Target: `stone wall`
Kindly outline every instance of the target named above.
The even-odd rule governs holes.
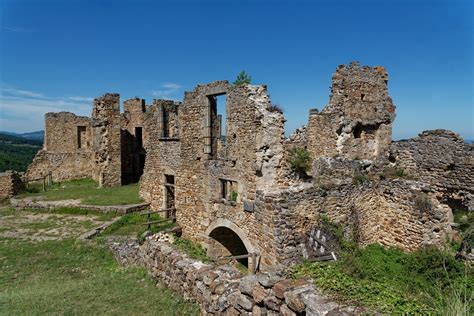
[[[390,149],[390,161],[398,168],[402,170],[408,176],[430,184],[434,194],[438,197],[440,201],[451,206],[454,209],[467,209],[474,212],[474,145],[465,143],[459,135],[453,132],[445,130],[424,131],[418,137],[407,140],[393,142]]]
[[[22,182],[20,174],[15,171],[9,171],[11,170],[0,173],[0,201],[10,198],[19,193],[23,190],[24,186],[23,182]]]
[[[53,181],[60,181],[78,178],[90,177],[92,168],[91,159],[92,153],[91,149],[92,145],[91,143],[92,135],[90,118],[75,115],[68,112],[62,112],[58,113],[49,113],[45,114],[45,136],[43,149],[39,151],[25,173],[26,179],[34,179],[45,176],[51,171],[53,176]]]
[[[316,290],[311,280],[303,279],[296,280],[288,279],[277,273],[265,273],[245,276],[230,264],[218,266],[192,259],[177,250],[169,244],[148,239],[141,247],[135,241],[109,240],[109,244],[117,259],[124,264],[135,264],[144,265],[152,276],[187,299],[198,303],[201,307],[201,314],[206,315],[284,315],[288,316],[305,315],[355,314],[363,311],[350,306],[337,304],[328,297]]]
[[[356,62],[349,65],[340,65],[333,76],[332,81],[331,94],[329,103],[320,113],[316,110],[310,110],[307,132],[308,149],[314,159],[321,157],[331,157],[340,156],[353,159],[368,159],[373,160],[382,155],[387,154],[391,140],[392,123],[395,117],[395,108],[387,90],[388,75],[383,67],[375,67],[361,66]]]
[[[181,151],[181,163],[176,174],[176,206],[178,214],[177,222],[182,227],[185,237],[206,244],[209,249],[217,246],[209,235],[216,229],[223,231],[227,229],[238,235],[249,252],[265,252],[275,245],[267,236],[272,223],[267,220],[271,214],[254,213],[253,208],[257,189],[266,190],[277,183],[277,172],[282,158],[283,130],[283,117],[281,113],[269,111],[270,101],[264,86],[229,86],[227,82],[218,81],[210,84],[197,86],[194,91],[186,93],[184,103],[180,108],[179,121],[186,123],[181,125],[180,135]],[[219,131],[220,122],[211,98],[215,95],[226,93],[227,106],[227,136],[224,144]],[[223,196],[222,185],[229,185],[228,191],[235,191],[235,202],[229,199],[230,192],[227,197]],[[270,264],[271,256],[264,256],[266,261],[262,264]]]
[[[52,173],[53,181],[63,181],[72,179],[89,178],[91,177],[91,171],[95,167],[91,159],[92,153],[88,151],[72,153],[59,153],[42,150],[40,150],[36,155],[25,174],[25,179],[37,179],[46,176],[51,171]]]
[[[153,209],[158,210],[166,208],[165,193],[165,175],[169,175],[177,177],[181,163],[181,143],[179,137],[178,113],[180,106],[179,102],[167,100],[154,100],[153,108],[154,110],[149,120],[149,139],[146,144],[146,150],[147,154],[144,173],[141,179],[140,186],[140,194],[143,199],[150,202]],[[163,123],[165,114],[168,121],[166,124]]]
[[[145,161],[146,153],[145,149],[148,143],[150,130],[149,125],[149,121],[153,115],[151,106],[145,106],[145,99],[134,98],[123,102],[124,111],[121,116],[121,163],[122,183],[137,182],[143,173]]]
[[[346,184],[331,188],[326,188],[305,184],[267,194],[260,199],[266,202],[264,208],[273,209],[273,214],[278,214],[280,226],[275,226],[275,232],[274,237],[279,245],[280,251],[276,254],[278,261],[286,265],[294,263],[301,259],[302,243],[305,235],[323,216],[335,223],[342,225],[348,237],[353,238],[362,246],[374,243],[380,243],[387,246],[394,246],[407,251],[413,251],[428,245],[442,246],[451,234],[451,217],[449,208],[439,203],[436,198],[428,194],[430,190],[429,186],[420,182],[403,180],[387,180],[383,181],[367,181],[361,184]]]
[[[100,186],[108,187],[121,185],[121,133],[120,100],[118,94],[108,93],[95,99],[92,114],[93,142],[94,164],[97,166],[93,173],[94,180],[98,181]]]

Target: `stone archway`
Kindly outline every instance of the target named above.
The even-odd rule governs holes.
[[[244,232],[236,225],[229,220],[220,218],[214,221],[206,230],[206,236],[208,236],[208,255],[211,257],[215,257],[232,255],[232,256],[252,253],[256,253],[256,250]],[[254,263],[251,258],[247,258],[238,261],[250,268],[254,266]]]

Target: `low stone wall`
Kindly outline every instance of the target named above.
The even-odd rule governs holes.
[[[23,183],[19,174],[15,171],[9,171],[11,170],[1,173],[0,174],[0,200],[8,199],[17,194],[23,189]]]
[[[53,210],[59,208],[78,208],[105,213],[114,213],[125,214],[142,211],[148,208],[150,204],[146,203],[123,205],[110,205],[106,206],[96,205],[86,205],[80,204],[81,200],[71,200],[49,201],[45,201],[41,200],[45,197],[39,196],[37,197],[29,197],[21,199],[11,199],[10,202],[11,206],[18,210],[39,209],[49,210]]]
[[[305,279],[294,280],[286,278],[278,273],[271,272],[254,275],[243,275],[235,268],[230,265],[217,266],[192,259],[175,249],[172,245],[150,239],[147,239],[143,245],[139,246],[136,240],[122,240],[109,239],[108,243],[118,261],[124,264],[137,264],[144,265],[152,276],[187,299],[197,302],[201,307],[201,314],[206,315],[300,315],[354,314],[361,312],[352,307],[339,305],[316,290],[311,280]]]

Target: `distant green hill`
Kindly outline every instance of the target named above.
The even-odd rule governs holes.
[[[24,138],[3,133],[0,133],[0,172],[8,170],[25,171],[38,151],[42,148],[42,140]]]

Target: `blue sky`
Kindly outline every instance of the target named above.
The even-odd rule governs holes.
[[[193,89],[196,84],[222,79],[233,80],[241,70],[247,70],[255,84],[267,84],[272,100],[284,108],[288,133],[307,122],[309,108],[322,109],[328,102],[331,77],[337,66],[355,60],[367,65],[384,65],[389,73],[389,91],[397,107],[397,116],[394,128],[394,139],[413,137],[423,130],[439,128],[451,129],[470,139],[474,138],[473,87],[473,1],[257,1],[150,1],[0,0],[0,84],[0,130],[23,132],[43,129],[43,113],[63,110],[85,115],[91,114],[91,99],[106,92],[119,92],[123,100],[137,96],[144,97],[150,105],[153,98],[182,99],[184,91]]]

